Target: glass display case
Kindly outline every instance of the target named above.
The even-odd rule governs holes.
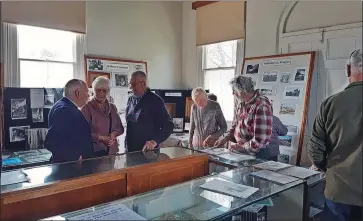
[[[142,151],[129,153],[124,154],[84,160],[83,161],[69,162],[56,164],[52,164],[44,166],[21,169],[29,178],[29,182],[25,182],[6,185],[1,185],[1,191],[2,193],[25,188],[30,188],[35,186],[44,185],[58,181],[90,175],[137,166],[149,163],[158,162],[190,155],[199,154],[195,151],[178,147],[169,147],[165,148],[161,148],[153,151],[143,152]]]
[[[282,185],[251,176],[252,168],[246,167],[232,170],[218,174],[197,179],[180,184],[142,194],[80,210],[48,218],[44,220],[71,220],[76,216],[78,220],[83,215],[88,215],[87,219],[98,216],[99,220],[106,217],[100,217],[100,213],[106,209],[114,208],[125,206],[132,212],[148,220],[231,220],[232,217],[240,219],[248,213],[257,215],[252,220],[302,220],[303,188],[303,181],[298,180]],[[214,180],[218,180],[230,183],[239,184],[256,188],[255,192],[245,198],[237,197],[232,194],[224,194],[218,191],[206,189],[200,186]],[[244,217],[243,220],[249,220]],[[118,216],[121,221],[122,217]]]

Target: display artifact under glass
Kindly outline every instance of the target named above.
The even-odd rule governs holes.
[[[230,171],[224,172],[214,176],[209,176],[180,184],[146,193],[81,210],[72,212],[49,218],[46,220],[71,220],[84,218],[88,220],[103,220],[110,217],[117,218],[121,220],[131,220],[131,217],[140,216],[147,220],[218,220],[240,214],[248,208],[265,199],[279,194],[292,189],[303,187],[303,181],[299,180],[283,185],[276,184],[269,181],[251,176],[250,173],[253,172],[253,168],[239,168]],[[110,212],[107,212],[107,216],[100,216],[105,210],[110,211],[118,211],[126,205],[128,211],[110,216]],[[239,197],[236,196],[235,190],[239,191]],[[246,196],[241,196],[242,191]],[[230,190],[223,194],[224,190]],[[212,185],[218,183],[217,187]]]

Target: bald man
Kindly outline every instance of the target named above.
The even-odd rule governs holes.
[[[92,156],[93,152],[93,146],[91,132],[88,122],[84,117],[79,108],[86,104],[89,97],[88,92],[88,88],[85,82],[77,79],[72,79],[65,84],[64,91],[64,96],[62,99],[55,103],[49,113],[48,120],[48,129],[49,127],[45,142],[45,148],[52,152],[52,157],[51,161],[54,163],[58,163],[70,161],[76,161],[83,158],[88,158]]]
[[[152,92],[150,90],[147,85],[147,77],[145,73],[141,71],[137,71],[132,74],[130,82],[130,88],[133,92],[133,96],[130,96],[127,103],[126,112],[127,129],[126,132],[126,149],[128,152],[157,149],[159,144],[167,139],[173,131],[174,125],[167,111],[163,100],[159,96]]]
[[[309,145],[308,149],[309,157],[315,167],[326,172],[326,184],[325,193],[326,201],[323,216],[324,220],[335,221],[362,220],[362,170],[363,126],[362,109],[363,105],[362,98],[363,91],[362,70],[362,49],[352,52],[350,57],[346,69],[349,84],[343,91],[328,98],[322,103],[314,123]]]

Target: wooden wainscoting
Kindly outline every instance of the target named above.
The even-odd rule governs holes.
[[[126,196],[126,177],[125,173],[121,171],[117,171],[83,177],[59,182],[44,186],[5,193],[1,194],[1,220],[35,220],[93,206],[122,198]]]
[[[181,159],[170,160],[162,162],[150,164],[133,168],[130,168],[127,172],[127,196],[130,196],[173,185],[187,181],[207,175],[208,175],[208,155],[196,155],[192,156],[184,157]]]

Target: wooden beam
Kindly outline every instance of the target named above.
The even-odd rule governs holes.
[[[219,1],[195,1],[197,2],[193,2],[192,5],[192,9],[196,10],[197,9],[204,6],[217,2]]]

